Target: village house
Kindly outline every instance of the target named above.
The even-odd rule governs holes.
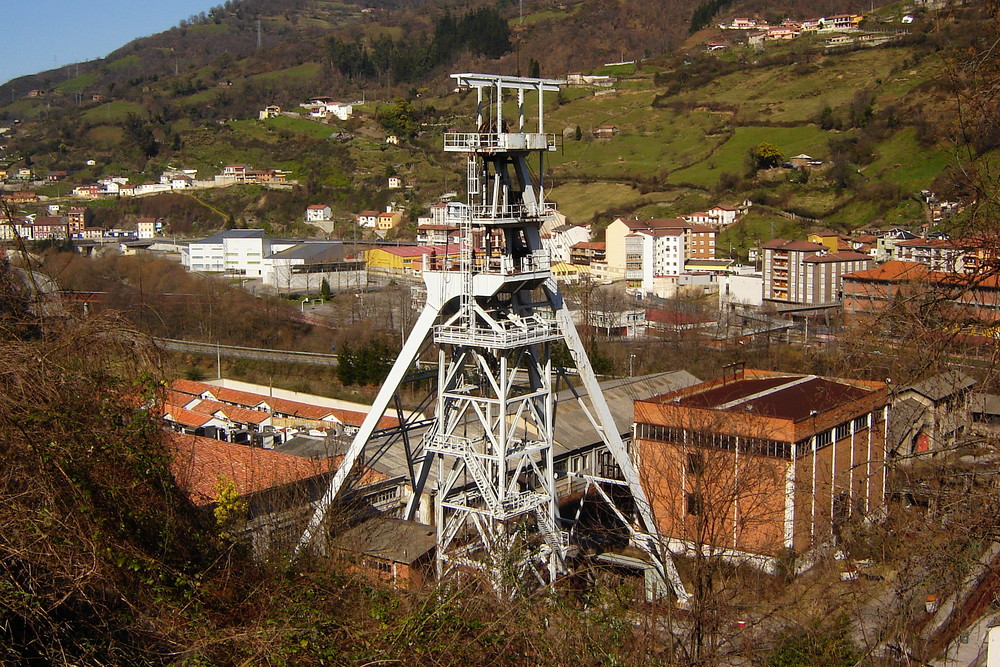
[[[923,264],[932,271],[945,272],[960,272],[964,270],[966,257],[970,249],[967,244],[939,238],[935,239],[917,239],[901,240],[895,243],[894,258],[903,261],[917,262]]]
[[[743,17],[733,18],[731,23],[727,25],[720,25],[720,28],[724,29],[741,30],[749,30],[758,27],[757,20]]]
[[[614,125],[603,125],[597,127],[592,130],[592,134],[595,138],[604,139],[610,139],[619,133],[619,128]]]
[[[416,237],[417,245],[446,245],[457,238],[458,230],[457,226],[445,224],[422,224],[418,226]]]
[[[877,518],[885,512],[886,454],[889,396],[885,383],[757,370],[737,370],[723,378],[635,402],[634,442],[640,475],[663,535],[670,540],[671,548],[725,556],[773,570],[784,552],[804,553],[833,539],[837,528],[850,518]]]
[[[36,193],[29,191],[17,191],[13,192],[5,192],[0,196],[0,200],[15,203],[31,203],[40,201],[39,197]]]
[[[321,222],[331,220],[332,212],[329,206],[321,204],[312,204],[307,206],[305,214],[305,222]]]
[[[259,120],[265,120],[279,116],[281,114],[281,110],[280,106],[274,105],[267,105],[263,110],[259,112]]]
[[[388,179],[388,189],[401,189],[403,186],[403,179],[398,176],[390,176]]]
[[[603,242],[592,242],[591,241],[575,243],[570,249],[570,261],[573,265],[584,266],[588,266],[593,262],[604,262],[606,259],[606,244]]]
[[[722,205],[716,205],[706,210],[693,213],[682,216],[685,221],[701,225],[711,226],[721,230],[733,224],[741,217],[740,210],[734,207]]]
[[[840,14],[819,19],[819,30],[826,31],[828,30],[845,31],[857,30],[859,25],[863,19],[862,15],[846,14]]]
[[[136,222],[136,238],[141,239],[151,239],[155,238],[157,232],[163,228],[164,224],[163,219],[140,217]]]
[[[686,263],[692,260],[709,260],[715,258],[715,241],[718,231],[712,228],[688,222],[682,218],[633,220],[618,218],[606,228],[606,258],[610,269],[620,271],[627,282],[629,289],[666,296],[664,289],[672,290],[677,286],[657,288],[656,279],[663,276],[678,276],[686,271]]]
[[[402,211],[387,211],[378,214],[375,226],[376,229],[380,231],[387,231],[393,229],[402,222]]]
[[[34,219],[31,225],[32,230],[31,239],[36,241],[62,239],[69,239],[70,235],[68,219],[61,216],[39,216]]]
[[[378,211],[367,210],[357,214],[357,222],[359,226],[367,228],[375,228],[377,224],[379,213]]]
[[[342,121],[346,121],[353,116],[353,105],[344,103],[334,102],[329,98],[315,98],[307,104],[303,104],[310,110],[310,116],[314,118],[325,119],[332,116]]]
[[[591,234],[589,226],[574,225],[565,222],[565,216],[559,214],[542,224],[541,230],[543,247],[549,252],[550,261],[554,263],[569,263],[571,259],[571,249],[574,244],[590,241]]]
[[[770,41],[789,40],[799,37],[800,31],[791,27],[779,26],[773,26],[768,29],[766,39]]]

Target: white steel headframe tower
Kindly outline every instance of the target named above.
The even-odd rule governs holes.
[[[648,552],[655,567],[683,604],[688,597],[669,557],[662,550],[650,506],[594,374],[582,342],[551,273],[548,254],[542,245],[540,227],[555,208],[544,202],[544,153],[556,150],[555,135],[543,132],[544,92],[557,92],[562,81],[480,74],[454,74],[459,87],[477,91],[476,131],[445,134],[444,151],[467,154],[468,202],[448,204],[448,216],[461,235],[458,252],[428,259],[423,271],[428,301],[300,541],[300,549],[313,540],[330,506],[363,454],[380,418],[430,335],[438,346],[437,401],[434,420],[415,449],[406,448],[414,492],[405,514],[411,519],[432,466],[438,465],[435,505],[438,575],[442,578],[458,570],[479,570],[503,598],[523,588],[550,584],[565,570],[569,536],[558,527],[553,445],[555,417],[552,344],[565,341],[591,402],[582,406],[621,470],[620,480],[587,479],[607,501],[612,499],[600,486],[616,483],[630,491],[641,525],[636,527],[624,513],[614,510],[630,532],[634,543]],[[526,129],[526,97],[537,95],[537,127]],[[516,127],[510,127],[504,117],[504,103],[516,105]],[[529,168],[529,158],[538,154],[538,175]]]

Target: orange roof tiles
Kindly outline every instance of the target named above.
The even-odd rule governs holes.
[[[200,413],[213,415],[221,411],[226,418],[234,422],[249,424],[260,424],[269,420],[271,416],[269,412],[251,409],[239,406],[235,406],[207,399],[202,399],[197,404],[190,407],[191,410]]]
[[[220,387],[201,382],[177,378],[171,385],[172,390],[193,396],[199,396],[205,392],[209,392],[219,404],[230,403],[242,408],[251,409],[261,406],[267,406],[275,412],[299,418],[320,421],[336,421],[351,426],[360,426],[367,413],[345,409],[319,406],[293,400],[269,397],[251,392]],[[389,417],[382,417],[378,423],[378,428],[387,428],[399,425],[399,420]],[[246,420],[233,418],[233,422]],[[254,415],[243,415],[248,418]]]
[[[890,260],[882,265],[871,269],[845,274],[843,279],[870,280],[892,282],[925,279],[929,273],[925,265],[917,262]]]
[[[163,418],[177,423],[190,428],[198,428],[203,426],[214,419],[213,415],[201,413],[186,409],[179,406],[166,404],[161,407]]]
[[[208,505],[214,502],[220,480],[230,480],[235,484],[237,492],[242,496],[329,473],[336,469],[337,459],[310,459],[259,448],[230,443],[214,439],[170,432],[167,436],[168,444],[174,452],[171,468],[178,485],[196,505]]]

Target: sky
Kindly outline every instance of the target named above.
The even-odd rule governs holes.
[[[175,26],[182,20],[221,4],[224,0],[4,0],[0,18],[0,42],[4,47],[0,63],[0,84],[23,75],[32,74],[70,64],[103,57],[134,39],[154,34]]]

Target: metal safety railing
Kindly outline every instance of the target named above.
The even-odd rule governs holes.
[[[474,151],[491,152],[515,150],[543,150],[550,151],[556,149],[556,135],[552,133],[469,132],[457,132],[444,134],[444,151]]]
[[[559,326],[554,320],[548,321],[531,317],[523,320],[516,325],[507,323],[499,329],[478,326],[472,327],[457,325],[436,327],[434,334],[434,342],[463,345],[475,345],[495,349],[506,349],[547,342],[561,338]]]

